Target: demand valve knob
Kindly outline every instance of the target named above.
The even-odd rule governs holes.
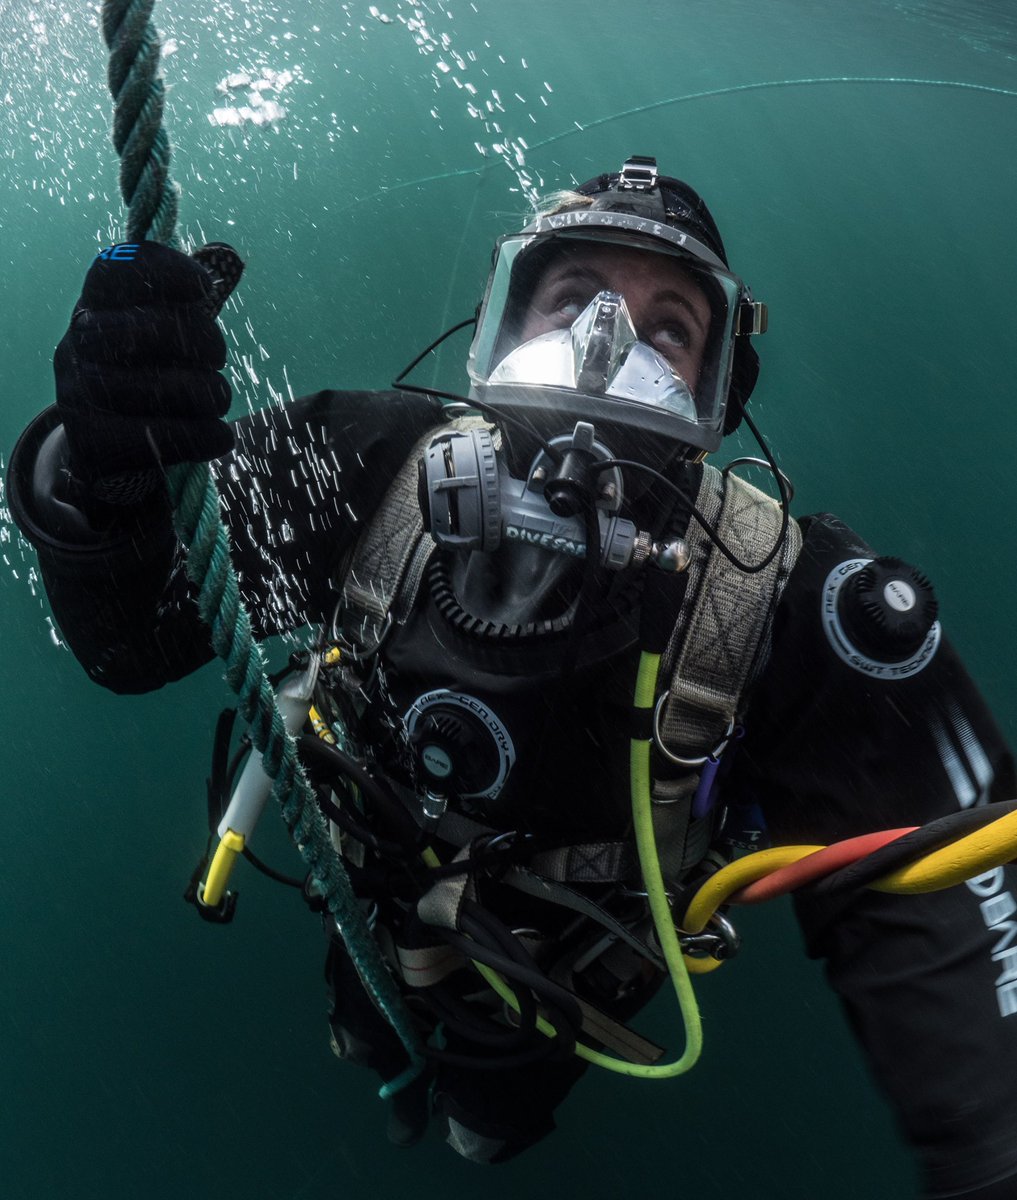
[[[938,605],[930,581],[921,571],[897,558],[885,557],[873,560],[847,580],[840,592],[837,609],[846,636],[858,650],[878,661],[891,662],[906,659],[921,648],[936,620]]]

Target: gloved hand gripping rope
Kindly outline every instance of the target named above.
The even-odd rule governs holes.
[[[395,1091],[422,1069],[418,1035],[363,915],[300,764],[294,742],[278,710],[230,560],[227,535],[221,519],[218,494],[207,464],[182,461],[166,470],[176,530],[187,551],[187,574],[198,589],[199,612],[210,629],[213,648],[226,663],[226,680],[238,695],[241,714],[250,722],[252,741],[261,754],[288,829],[335,919],[365,987],[402,1041],[410,1060],[410,1070],[381,1089],[384,1096]],[[120,186],[127,213],[127,241],[137,245],[147,236],[172,247],[176,244],[177,189],[169,177],[170,145],[162,125],[164,86],[158,73],[159,41],[150,19],[155,0],[103,0],[101,19],[103,36],[110,51],[108,82],[114,99],[113,141],[120,158]]]

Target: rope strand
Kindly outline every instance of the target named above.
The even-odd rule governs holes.
[[[214,480],[207,464],[181,464],[166,471],[177,536],[187,551],[186,571],[197,590],[198,607],[216,654],[226,663],[225,681],[238,696],[238,706],[269,776],[285,823],[333,917],[367,992],[400,1038],[411,1061],[411,1079],[423,1066],[418,1034],[364,916],[300,762],[295,743],[282,720],[230,559],[229,544]],[[114,101],[113,142],[120,159],[120,188],[127,211],[127,239],[133,241],[151,239],[177,248],[176,224],[179,192],[169,175],[171,147],[162,125],[165,91],[158,69],[160,42],[150,20],[155,0],[102,0],[102,33],[110,51],[108,81]]]

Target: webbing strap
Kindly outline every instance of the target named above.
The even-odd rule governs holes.
[[[533,870],[549,879],[582,883],[602,883],[639,878],[638,860],[633,843],[629,841],[575,844],[538,852],[531,857],[530,864]]]
[[[512,867],[502,876],[505,882],[525,893],[563,906],[597,921],[614,937],[628,944],[639,956],[661,967],[660,957],[648,945],[591,900],[559,884],[543,879],[525,868]],[[663,1054],[662,1048],[628,1028],[588,1002],[576,997],[582,1014],[581,1028],[587,1036],[629,1061],[641,1063],[655,1063]],[[465,897],[475,898],[475,886],[472,876],[462,875],[438,880],[417,903],[417,914],[424,923],[439,928],[458,929],[460,908]],[[412,949],[397,946],[397,960],[405,981],[416,987],[432,986],[463,965],[465,961],[444,947]],[[474,849],[472,842],[458,852],[456,861],[469,857]]]
[[[618,1056],[630,1062],[646,1065],[655,1064],[664,1056],[664,1049],[606,1014],[580,997],[576,996],[582,1015],[581,1027],[584,1033]]]
[[[719,551],[696,522],[689,528],[690,585],[662,665],[662,678],[669,678],[669,690],[658,725],[665,748],[688,758],[707,754],[720,743],[739,710],[741,697],[768,658],[774,609],[802,545],[798,523],[789,519],[784,545],[764,571],[746,575]],[[725,476],[707,464],[704,468],[697,506],[735,556],[748,563],[759,561],[770,551],[780,533],[781,511],[776,501],[731,473]]]
[[[445,944],[422,947],[406,947],[396,944],[394,950],[399,971],[404,981],[411,987],[420,988],[433,986],[451,974],[461,969],[466,965],[466,961],[461,954]]]
[[[594,921],[614,937],[628,944],[641,957],[662,966],[662,959],[657,951],[593,900],[555,880],[550,879],[525,866],[514,865],[507,868],[500,877],[502,882],[531,897],[580,913]],[[477,899],[473,875],[465,872],[437,880],[417,902],[417,914],[425,925],[459,931],[459,916],[464,899]],[[464,861],[472,855],[475,847],[472,843],[460,850],[454,861]]]
[[[590,898],[523,867],[512,867],[504,874],[504,882],[523,893],[584,915],[598,924],[614,937],[630,946],[642,958],[650,961],[659,969],[665,969],[661,954]]]
[[[640,878],[638,857],[632,840],[572,844],[537,851],[529,856],[524,866],[548,884],[596,884],[627,883],[635,885]],[[654,823],[658,846],[666,877],[677,878],[687,860],[698,862],[706,852],[712,827],[710,821],[689,819],[691,796],[678,795],[676,787],[688,791],[689,784],[685,779],[677,781],[663,781],[655,795]],[[439,822],[437,833],[442,840],[457,847],[504,835],[505,831],[488,826],[448,809]],[[510,868],[506,881],[512,881]]]
[[[380,646],[392,621],[404,621],[411,611],[428,561],[435,547],[433,540],[424,530],[418,499],[418,461],[434,438],[447,431],[460,431],[487,426],[482,417],[468,416],[431,429],[419,439],[395,476],[377,510],[358,540],[341,586],[342,635],[354,644],[357,653],[368,656]]]
[[[704,818],[697,819],[692,816],[693,799],[700,780],[699,771],[687,771],[676,779],[658,779],[653,781],[651,793],[653,826],[662,875],[666,881],[680,881],[688,869],[697,865],[707,853],[714,831],[714,821],[709,814]]]
[[[629,945],[640,956],[662,969],[663,961],[659,952],[593,900],[556,881],[552,881],[523,866],[512,866],[500,877],[504,883],[527,895],[583,915],[595,922],[613,937]],[[417,903],[417,913],[423,923],[432,927],[459,931],[459,916],[463,900],[467,898],[476,899],[473,877],[465,874],[437,880]],[[468,856],[471,848],[466,846],[456,857],[456,862]]]
[[[454,875],[438,880],[417,901],[417,915],[425,925],[459,931],[460,913],[464,899],[476,899],[475,879],[471,873],[465,872],[460,875]],[[460,849],[452,862],[458,862],[469,859],[473,854],[475,845],[471,842]]]
[[[424,534],[422,518],[417,500],[417,461],[435,435],[433,430],[421,437],[391,483],[380,506],[357,542],[342,588],[342,633],[363,653],[370,653],[379,646],[387,630],[391,612],[411,560],[422,542],[433,544],[429,536]]]

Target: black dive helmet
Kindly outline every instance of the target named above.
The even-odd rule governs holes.
[[[572,429],[577,421],[590,422],[614,455],[658,466],[677,457],[694,459],[717,449],[724,435],[736,429],[758,374],[758,359],[749,337],[766,329],[766,305],[754,302],[747,286],[729,271],[721,236],[703,200],[684,182],[658,175],[655,158],[632,156],[617,174],[603,174],[576,189],[584,199],[566,198],[561,207],[532,221],[522,232],[500,238],[469,355],[471,394],[493,416],[505,414],[504,434],[517,464],[533,450],[519,430],[527,426],[548,441]],[[647,268],[680,284],[676,290],[691,295],[700,314],[695,378],[661,352],[644,330],[634,327],[622,289],[597,288],[595,272],[550,316],[533,317],[533,301],[551,274],[573,275],[567,261],[619,260],[618,247],[647,256]]]

